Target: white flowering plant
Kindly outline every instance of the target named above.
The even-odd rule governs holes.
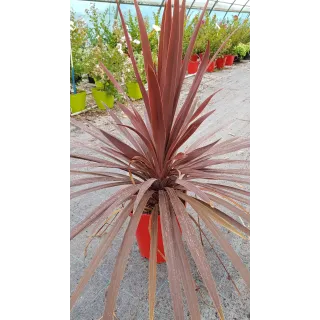
[[[128,31],[129,33],[129,37],[131,41],[132,48],[134,52],[141,52],[142,48],[141,47],[141,41],[139,27],[138,20],[136,16],[134,14],[133,16],[130,10],[129,10],[127,19],[126,19]],[[123,37],[123,43],[126,44],[125,37]]]
[[[131,59],[127,57],[124,63],[123,74],[124,82],[126,83],[137,82],[137,81],[132,64]],[[146,78],[143,55],[140,53],[134,53],[134,54],[139,72],[143,83],[144,85],[147,81]]]
[[[103,90],[112,95],[117,96],[117,91],[99,64],[101,62],[111,70],[115,79],[119,82],[121,82],[122,76],[122,71],[124,67],[124,62],[127,56],[123,52],[119,52],[118,48],[113,48],[103,43],[102,38],[98,39],[97,45],[90,48],[88,56],[86,61],[85,68],[86,72],[92,76],[95,80],[101,82],[103,85]]]

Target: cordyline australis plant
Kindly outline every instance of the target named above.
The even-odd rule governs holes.
[[[163,16],[159,41],[158,68],[153,63],[147,32],[136,0],[135,4],[141,36],[141,42],[148,85],[148,93],[141,81],[123,16],[118,3],[119,11],[132,63],[145,102],[145,116],[143,120],[110,72],[102,65],[105,72],[117,88],[126,98],[132,109],[119,103],[121,109],[131,121],[131,125],[124,125],[111,109],[109,112],[119,132],[126,138],[126,143],[105,131],[91,125],[72,120],[73,124],[96,138],[101,145],[97,147],[83,146],[96,152],[99,156],[72,154],[72,158],[87,161],[83,164],[73,164],[71,170],[72,174],[83,174],[87,177],[71,181],[73,186],[81,186],[94,183],[102,183],[96,186],[73,192],[71,198],[86,194],[93,191],[118,186],[122,187],[71,230],[71,239],[92,224],[95,229],[93,235],[102,235],[100,243],[92,260],[71,297],[71,308],[73,306],[110,247],[115,237],[126,220],[130,218],[117,258],[111,281],[107,291],[103,320],[113,319],[117,296],[136,231],[141,215],[148,211],[151,215],[149,230],[151,236],[149,270],[149,316],[152,320],[154,315],[156,284],[156,267],[158,215],[160,216],[170,289],[175,319],[184,319],[182,288],[186,297],[188,308],[192,319],[200,319],[200,313],[195,282],[191,273],[191,268],[182,242],[183,237],[217,311],[220,319],[224,319],[222,308],[213,277],[202,246],[198,236],[199,224],[186,210],[185,204],[189,204],[198,214],[200,219],[226,253],[244,280],[249,286],[249,272],[217,226],[222,226],[245,239],[249,234],[249,229],[229,215],[212,206],[216,204],[249,222],[249,214],[240,203],[249,204],[249,193],[236,186],[229,186],[230,183],[249,183],[248,170],[224,168],[217,166],[225,164],[240,164],[247,161],[223,159],[218,157],[250,146],[248,140],[234,137],[223,142],[218,139],[211,143],[205,144],[206,140],[216,135],[218,129],[198,139],[183,152],[178,151],[214,111],[202,114],[215,93],[211,95],[197,107],[195,97],[201,81],[209,63],[209,43],[206,49],[203,59],[186,98],[181,108],[177,108],[183,82],[192,50],[208,3],[204,7],[182,63],[182,44],[186,1],[179,5],[179,0],[175,0],[173,11],[171,0],[167,0]],[[112,218],[113,222],[107,233],[103,231]],[[120,169],[122,173],[115,173],[115,169]],[[200,182],[202,178],[211,182]],[[218,52],[211,59],[215,59]]]

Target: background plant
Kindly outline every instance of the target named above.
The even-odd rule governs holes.
[[[134,15],[132,15],[131,10],[129,10],[127,20],[128,31],[133,41],[134,40],[138,40],[139,42],[139,44],[135,43],[133,45],[133,51],[136,52],[141,52],[141,42],[139,29],[138,20],[136,16]]]
[[[84,147],[97,152],[98,156],[92,157],[84,154],[72,154],[71,157],[86,162],[72,165],[71,173],[85,176],[72,181],[72,186],[84,186],[89,184],[89,187],[73,192],[71,198],[77,197],[91,192],[117,186],[122,188],[103,202],[71,231],[71,239],[88,227],[94,225],[93,237],[101,233],[111,218],[115,218],[108,232],[104,234],[95,255],[86,270],[71,298],[72,307],[110,247],[113,240],[132,212],[132,216],[126,229],[106,296],[105,308],[102,320],[113,320],[113,315],[119,290],[140,218],[144,211],[151,212],[150,234],[151,238],[149,268],[149,318],[154,319],[156,284],[156,267],[158,214],[162,227],[164,247],[175,319],[184,319],[182,287],[184,292],[191,318],[200,320],[200,314],[195,283],[178,224],[181,226],[183,237],[216,309],[220,319],[224,319],[222,307],[213,277],[202,245],[198,237],[199,225],[186,209],[182,201],[186,202],[198,213],[199,217],[226,253],[243,279],[249,286],[249,272],[223,234],[218,225],[245,239],[250,233],[249,229],[234,218],[239,216],[249,224],[250,216],[244,205],[249,203],[249,193],[236,184],[249,184],[249,170],[238,167],[246,160],[230,160],[228,154],[249,147],[248,139],[235,137],[222,141],[216,134],[222,129],[214,128],[186,148],[185,144],[201,125],[214,111],[204,112],[217,90],[197,106],[195,98],[203,76],[210,61],[210,49],[208,45],[188,94],[179,109],[178,104],[184,79],[195,42],[190,40],[183,64],[181,60],[183,36],[182,38],[186,1],[182,1],[181,10],[178,0],[174,0],[174,8],[172,16],[171,0],[167,0],[161,27],[158,61],[158,69],[154,68],[151,51],[148,42],[147,31],[140,18],[141,25],[140,29],[148,87],[148,92],[144,87],[139,73],[123,15],[118,5],[123,28],[125,32],[128,50],[145,104],[145,119],[142,118],[108,68],[101,64],[104,71],[127,100],[130,106],[118,105],[130,121],[130,125],[124,125],[112,110],[108,110],[119,132],[127,138],[125,142],[102,129],[70,119],[73,124],[95,137],[100,144],[93,149],[90,143]],[[198,32],[208,4],[207,0],[194,31]],[[141,13],[139,7],[135,1],[137,13]],[[219,49],[228,41],[228,36]],[[115,167],[121,172],[114,172]],[[120,211],[114,211],[122,206]],[[163,22],[170,21],[169,25]]]
[[[236,55],[241,59],[243,59],[244,55],[245,57],[246,55],[249,50],[249,46],[245,44],[241,43],[238,44],[238,45],[234,47],[233,51],[235,55]]]
[[[241,43],[245,44],[249,42],[250,40],[250,24],[248,19],[242,21],[236,17],[238,16],[234,16],[232,20],[228,22],[227,28],[229,33],[230,33],[237,29],[237,31],[231,36],[230,41],[230,45],[229,50],[231,55],[232,54],[236,51],[237,51],[236,47]]]
[[[200,20],[200,19],[199,15],[201,14],[198,14],[193,18],[192,23],[194,26],[193,30],[199,22],[200,21],[200,27],[197,38],[195,42],[194,48],[193,51],[194,54],[199,54],[204,52],[206,48],[207,42],[207,36],[208,38],[207,31],[207,27],[206,23],[204,19]]]
[[[81,19],[75,19],[75,12],[71,9],[70,16],[70,20],[73,24],[72,29],[70,32],[70,37],[72,52],[74,70],[75,74],[75,78],[76,82],[80,82],[85,71],[85,63],[87,51],[86,50],[86,43],[88,38],[87,35],[87,28],[85,22]],[[70,83],[71,81],[71,64],[70,66]]]
[[[106,44],[104,44],[101,38],[99,38],[96,45],[91,47],[87,56],[86,61],[85,68],[86,72],[92,76],[96,81],[103,83],[104,91],[111,95],[117,96],[117,91],[112,83],[99,64],[101,62],[107,66],[112,70],[114,76],[117,81],[121,81],[122,73],[123,68],[126,57],[123,52],[121,54],[117,48],[108,47]]]
[[[182,57],[183,59],[187,51],[191,38],[192,35],[194,31],[195,25],[195,18],[191,19],[190,20],[190,16],[189,16],[185,19],[184,24],[184,30],[182,48]]]
[[[136,82],[137,82],[136,76],[133,67],[131,60],[128,56],[124,63],[123,71],[124,81],[125,83]],[[146,78],[144,63],[144,59],[142,54],[140,53],[134,53],[134,56],[137,63],[137,67],[143,83],[143,84],[147,83]]]
[[[218,30],[217,37],[220,45],[227,36],[229,34],[230,34],[235,31],[235,33],[239,30],[235,29],[229,30],[227,26],[223,24],[222,24]],[[232,50],[232,46],[231,37],[227,42],[223,49],[220,52],[219,57],[222,57],[226,55],[231,54]]]
[[[155,30],[153,26],[159,26],[161,25],[161,21],[160,12],[155,12],[157,13],[153,12],[153,17],[154,25],[151,27],[150,25],[146,25],[146,29],[148,30],[148,37],[150,45],[151,51],[154,56],[154,63],[157,64],[157,59],[155,59],[156,58],[158,54],[159,38],[159,31]]]
[[[119,26],[119,21],[113,18],[115,15],[115,9],[107,9],[103,11],[99,11],[96,7],[94,3],[90,3],[90,8],[85,10],[88,17],[89,22],[87,30],[89,40],[91,45],[94,46],[98,43],[98,39],[101,38],[104,43],[108,44],[108,47],[115,48],[120,39],[123,35],[122,30]],[[113,20],[113,25],[111,25],[111,15]]]

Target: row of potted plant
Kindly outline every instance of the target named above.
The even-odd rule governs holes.
[[[216,52],[222,43],[226,36],[236,30],[232,35],[224,47],[220,52],[216,60],[211,63],[208,67],[207,72],[213,72],[215,68],[222,69],[225,65],[230,66],[236,61],[241,61],[250,51],[250,27],[249,20],[239,20],[237,16],[233,16],[233,20],[219,23],[215,15],[211,17],[208,12],[202,21],[198,36],[196,40],[192,56],[188,66],[188,74],[196,73],[208,42],[210,43],[210,48],[211,56]],[[183,53],[185,54],[188,44],[199,20],[199,15],[195,15],[192,19],[187,19],[185,23],[185,27]]]
[[[137,82],[127,47],[123,30],[120,26],[119,20],[115,19],[111,27],[108,17],[110,13],[108,9],[103,12],[98,11],[93,3],[86,12],[88,19],[88,25],[82,18],[77,19],[71,10],[71,43],[75,80],[76,84],[80,82],[85,74],[89,78],[89,82],[93,82],[97,85],[92,90],[92,94],[99,109],[105,109],[105,105],[112,109],[115,100],[122,100],[120,96],[112,83],[98,64],[101,62],[110,70],[117,81],[123,84],[128,96],[135,100],[143,98]],[[226,65],[232,65],[235,58],[239,61],[250,51],[250,26],[248,20],[241,21],[235,17],[232,21],[218,24],[216,16],[211,17],[207,12],[203,19],[187,69],[189,74],[196,73],[206,47],[209,40],[211,56],[216,52],[227,35],[237,29],[216,59],[208,67],[207,72],[213,72],[216,68],[221,69]],[[143,84],[147,83],[145,73],[138,19],[129,10],[126,20],[130,41]],[[157,63],[159,36],[161,22],[159,14],[154,14],[154,25],[150,24],[148,18],[144,18],[154,64]],[[184,58],[188,44],[199,20],[199,14],[186,20],[184,26],[184,32],[182,54],[182,60]],[[86,92],[77,90],[77,94],[71,91],[71,112],[76,113],[86,108]]]
[[[239,62],[243,59],[249,59],[250,57],[250,46],[249,42],[248,44],[239,43],[239,44],[235,46],[232,52],[234,54],[228,54],[222,55],[216,59],[212,62],[211,62],[206,71],[209,72],[214,72],[215,68],[219,69],[223,69],[226,66],[231,66],[236,62],[234,61]],[[197,72],[199,66],[201,61],[202,61],[203,53],[199,54],[193,54],[190,61],[189,60],[188,68],[188,72],[189,74],[193,74]]]
[[[118,82],[125,84],[125,88],[129,97],[135,100],[141,99],[142,95],[137,82],[128,52],[124,34],[118,20],[115,20],[112,27],[108,18],[109,9],[103,12],[99,12],[93,3],[86,12],[89,22],[88,26],[82,18],[76,19],[74,11],[71,11],[71,44],[73,59],[75,79],[77,84],[82,80],[84,75],[86,75],[90,83],[95,83],[96,87],[92,89],[92,95],[100,109],[105,109],[105,105],[112,109],[115,100],[121,100],[121,97],[110,80],[103,71],[99,64],[101,62],[111,71]],[[127,23],[129,35],[135,58],[137,62],[137,66],[144,84],[146,83],[143,56],[141,52],[141,44],[139,28],[137,17],[132,15],[130,10],[127,17]],[[86,92],[77,90],[77,94],[71,93],[71,113],[79,112],[85,108],[86,103]],[[161,28],[156,25],[150,26],[146,17],[145,23],[149,30],[148,36],[153,57],[157,57],[158,39],[158,33]],[[159,22],[159,16],[154,14],[154,19],[155,23]]]

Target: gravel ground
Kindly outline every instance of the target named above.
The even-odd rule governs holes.
[[[213,126],[219,126],[233,119],[236,121],[228,128],[221,132],[220,136],[225,139],[235,136],[249,137],[250,129],[250,61],[243,62],[211,74],[207,73],[204,77],[199,92],[199,101],[203,101],[208,95],[223,87],[223,90],[215,96],[208,109],[216,109],[215,113],[206,121],[190,141],[190,142],[202,135]],[[122,282],[117,302],[116,316],[120,320],[148,320],[148,261],[140,256],[136,242],[132,249],[124,278]],[[214,239],[209,236],[217,251],[240,291],[241,296],[236,292],[226,273],[208,244],[204,243],[205,248],[212,272],[216,282],[223,306],[226,320],[244,320],[250,318],[249,291],[241,278],[219,246],[214,243]],[[109,252],[74,307],[71,314],[71,320],[98,320],[103,313],[105,292],[110,280],[117,253],[121,243],[124,229],[115,239]],[[98,239],[93,242],[88,250],[87,258],[84,258],[84,249],[91,230],[87,230],[71,241],[71,292],[74,290],[98,243]],[[157,290],[155,320],[169,320],[173,319],[172,307],[167,278],[167,269],[165,263],[157,266]],[[108,189],[82,196],[71,201],[71,227],[82,220],[89,212],[117,189]],[[199,288],[199,297],[202,319],[211,320],[218,319],[217,314],[208,296],[194,263],[190,260],[194,277]],[[76,119],[89,121],[97,126],[102,127],[110,132],[114,131],[105,112],[94,109],[86,113],[76,116]],[[249,267],[249,242],[236,237],[229,233],[224,231],[225,235],[244,263]],[[93,141],[95,140],[71,125],[71,140]],[[247,149],[231,156],[235,159],[249,159],[250,155]],[[186,95],[194,78],[187,78],[183,87],[182,100]],[[115,108],[118,116],[125,120],[123,113]],[[138,110],[142,111],[141,102],[136,102]],[[185,319],[190,319],[186,310]],[[71,147],[72,152],[78,148]]]

